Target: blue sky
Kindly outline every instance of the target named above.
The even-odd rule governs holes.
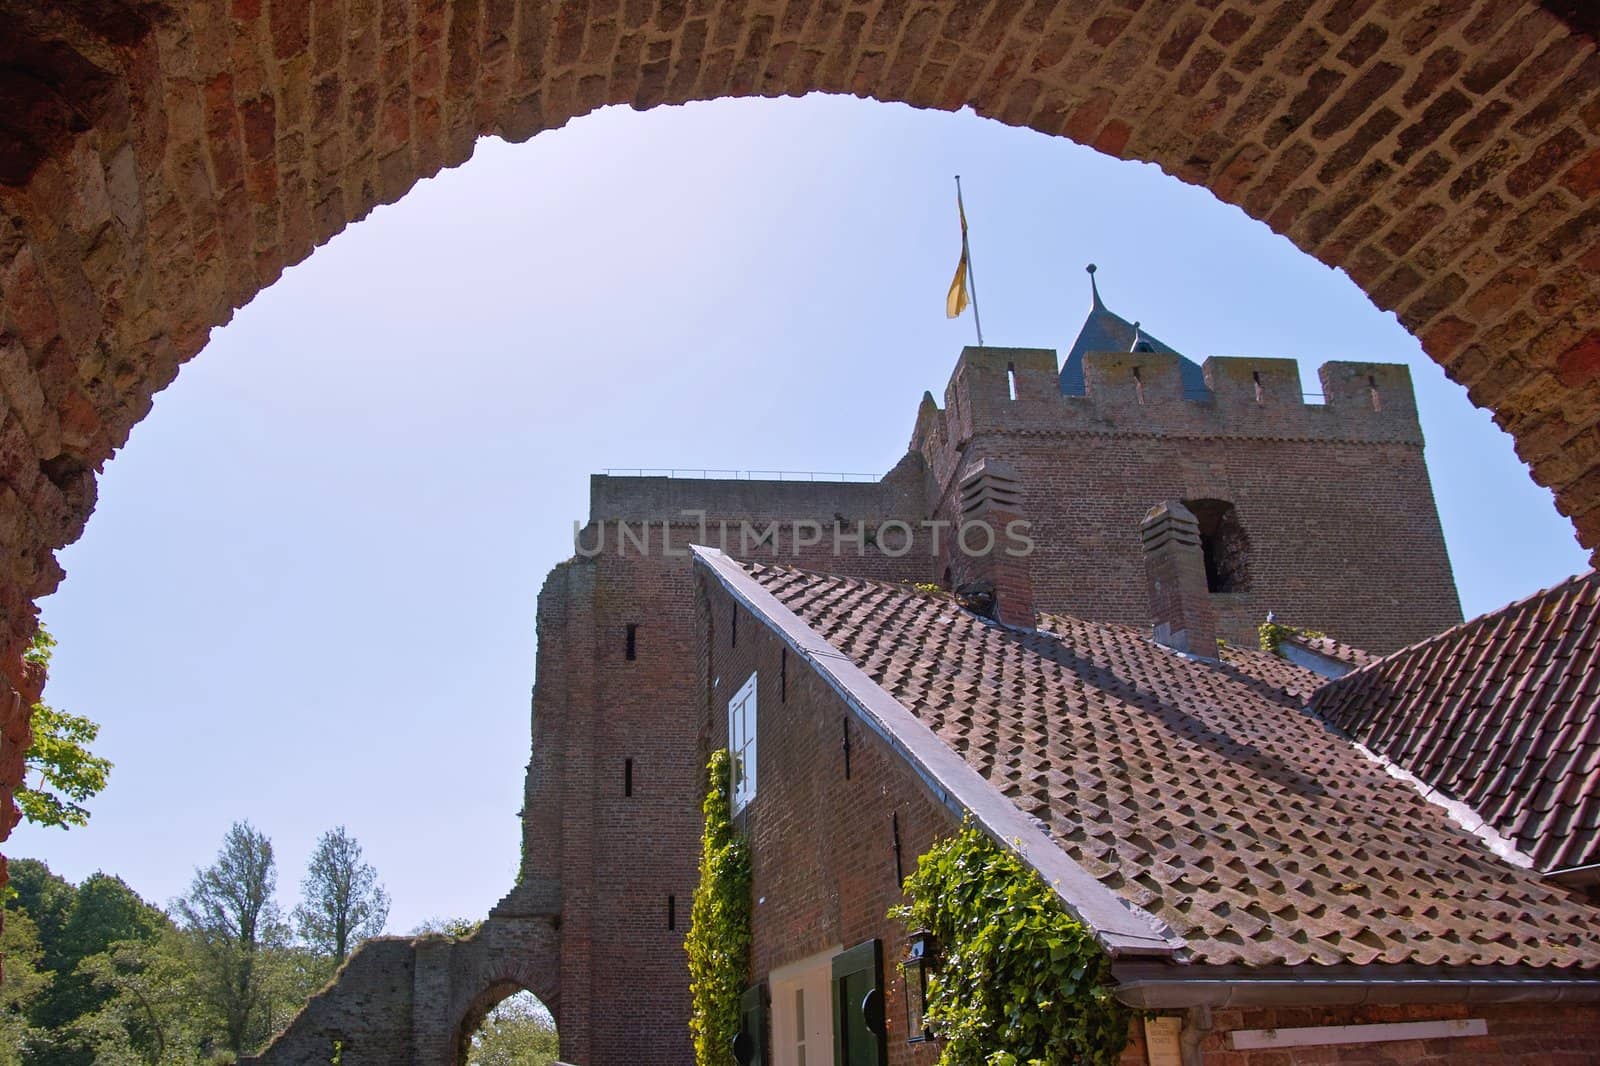
[[[100,504],[82,540],[61,555],[69,578],[42,610],[60,643],[46,700],[102,722],[100,747],[117,765],[87,829],[15,831],[6,854],[41,858],[73,880],[105,868],[160,903],[182,892],[233,820],[247,817],[276,841],[283,903],[290,906],[316,835],[341,822],[360,839],[394,897],[390,929],[404,932],[429,915],[482,917],[514,877],[535,652],[533,605],[544,573],[570,552],[571,521],[586,514],[587,474],[609,467],[662,466],[884,472],[904,453],[922,391],[941,392],[972,321],[944,319],[943,300],[959,248],[951,175],[962,173],[987,342],[1065,349],[1089,306],[1084,264],[1094,260],[1106,303],[1196,360],[1219,354],[1297,357],[1308,388],[1323,360],[1366,359],[1411,364],[1442,518],[1466,613],[1480,613],[1587,567],[1586,555],[1498,430],[1355,285],[1204,191],[1063,141],[977,119],[832,97],[600,112],[520,146],[482,141],[474,159],[352,227],[244,308],[164,394],[101,479]]]

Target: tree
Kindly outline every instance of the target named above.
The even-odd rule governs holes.
[[[76,1020],[101,1008],[108,994],[78,970],[83,960],[109,950],[116,943],[149,941],[171,925],[165,914],[142,899],[121,878],[97,872],[84,880],[75,890],[71,909],[45,951],[57,976],[33,1009],[33,1022],[49,1034],[47,1046],[41,1046],[29,1059],[36,1066],[85,1066],[102,1061],[92,1048],[77,1040],[72,1030]]]
[[[57,954],[61,944],[61,933],[69,917],[76,898],[76,888],[71,882],[52,872],[44,862],[27,858],[14,858],[9,861],[7,893],[11,900],[7,913],[17,909],[24,910],[37,927],[39,942],[43,951],[43,969],[58,970],[61,964]]]
[[[0,1066],[20,1066],[36,1035],[30,1020],[30,1011],[35,1001],[49,986],[52,974],[40,968],[42,954],[37,927],[25,911],[7,907],[0,933],[0,955],[4,959],[3,978],[0,982]]]
[[[20,785],[14,797],[23,816],[38,825],[64,828],[86,825],[90,812],[82,805],[105,788],[112,763],[91,753],[88,746],[98,737],[99,725],[90,719],[61,711],[38,701],[31,710],[32,742],[26,758],[26,771],[38,774],[36,786]],[[24,659],[47,671],[56,642],[41,625],[36,632]]]
[[[120,878],[97,872],[75,887],[36,860],[18,859],[10,864],[12,900],[6,911],[7,924],[17,921],[37,930],[38,968],[53,975],[28,1000],[27,1063],[31,1066],[89,1066],[105,1060],[76,1036],[74,1025],[81,1016],[94,1012],[107,996],[77,969],[82,961],[118,943],[148,940],[171,925],[165,914],[142,899]]]
[[[425,919],[407,934],[414,937],[428,935],[442,935],[460,939],[472,936],[478,931],[482,923],[479,921],[461,918],[443,918],[435,916]]]
[[[245,821],[232,825],[213,866],[197,871],[189,895],[175,904],[183,924],[193,935],[198,952],[197,969],[204,998],[219,1015],[227,1046],[240,1055],[266,1032],[265,992],[269,975],[262,953],[284,946],[288,930],[273,899],[276,886],[276,870],[271,841]]]
[[[361,847],[342,825],[323,834],[309,863],[307,875],[301,885],[303,900],[294,915],[300,936],[314,948],[342,963],[352,948],[362,940],[381,933],[388,914],[389,896],[377,880],[376,869],[363,861]]]
[[[104,952],[87,957],[77,966],[77,975],[93,983],[102,996],[99,1008],[72,1021],[70,1033],[75,1042],[89,1051],[96,1066],[181,1066],[197,1062],[199,1049],[207,1037],[205,1013],[192,1009],[197,996],[197,978],[190,961],[186,935],[169,926],[153,939],[120,941]]]

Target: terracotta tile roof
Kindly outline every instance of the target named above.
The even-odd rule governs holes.
[[[1227,648],[1222,663],[1182,658],[1132,628],[1046,615],[1039,633],[1015,632],[978,619],[947,598],[892,585],[750,564],[754,578],[920,719],[1022,810],[1039,818],[1069,856],[1124,899],[1156,915],[1186,939],[1197,962],[1259,966],[1310,963],[1522,964],[1556,967],[1600,967],[1600,912],[1531,873],[1504,863],[1419,795],[1303,709],[1304,698],[1324,679],[1259,651]]]
[[[1327,685],[1313,700],[1313,710],[1366,745],[1475,812],[1545,871],[1600,862],[1600,575],[1590,572],[1390,655]]]
[[[1320,655],[1345,663],[1357,668],[1364,666],[1376,660],[1378,656],[1366,651],[1325,636],[1310,637],[1297,635],[1286,638],[1285,643],[1294,643]]]

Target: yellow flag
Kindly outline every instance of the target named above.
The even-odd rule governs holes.
[[[967,238],[967,225],[962,204],[958,193],[958,211],[960,215],[962,238],[962,249],[959,263],[947,295],[947,317],[952,319],[959,316],[969,303],[968,282],[969,256]]]

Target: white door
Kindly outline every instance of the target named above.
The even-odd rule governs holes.
[[[833,1066],[833,1040],[831,990],[831,960],[841,949],[834,947],[815,956],[786,965],[770,972],[768,981],[771,998],[771,1017],[774,1066]]]

